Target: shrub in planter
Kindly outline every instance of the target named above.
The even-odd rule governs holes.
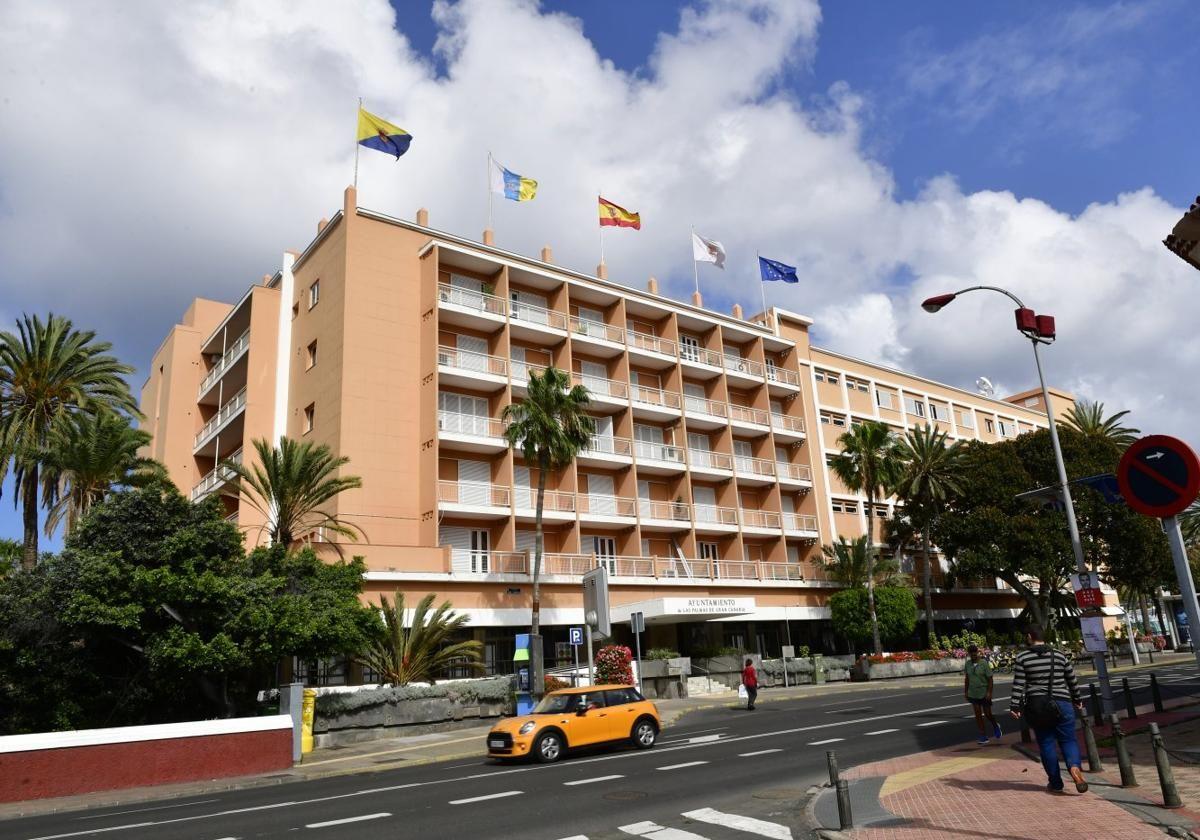
[[[680,658],[680,652],[666,648],[653,648],[645,652],[644,656],[645,660],[656,661]]]
[[[619,645],[610,645],[601,648],[596,655],[595,666],[596,679],[598,684],[621,684],[628,685],[633,683],[631,663],[632,659],[632,652],[628,647]]]
[[[544,692],[548,693],[556,690],[568,688],[571,686],[570,682],[548,675],[544,675]]]

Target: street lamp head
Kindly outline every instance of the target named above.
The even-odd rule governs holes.
[[[935,313],[951,302],[956,298],[956,294],[950,293],[931,297],[922,302],[922,308],[929,313]]]

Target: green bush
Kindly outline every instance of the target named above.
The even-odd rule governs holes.
[[[881,640],[905,640],[912,634],[917,618],[916,600],[913,591],[907,587],[877,586],[875,590],[876,613]],[[842,590],[829,598],[833,628],[836,633],[855,642],[865,642],[872,638],[867,590],[863,588]]]
[[[667,660],[681,657],[678,651],[666,648],[653,648],[646,651],[644,655],[645,659],[650,661]]]
[[[699,659],[703,659],[729,656],[740,657],[746,655],[747,652],[737,647],[725,646],[715,647],[699,648],[694,652],[693,657]]]
[[[512,677],[503,676],[474,680],[423,685],[388,686],[349,693],[325,694],[319,695],[316,700],[317,714],[333,716],[362,710],[382,705],[390,705],[412,700],[444,698],[467,705],[484,702],[491,703],[506,703],[511,693]]]

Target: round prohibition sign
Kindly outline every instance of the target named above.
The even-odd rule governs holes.
[[[1188,507],[1200,492],[1200,460],[1189,446],[1179,439],[1164,435],[1152,435],[1140,439],[1131,445],[1122,456],[1117,472],[1119,489],[1129,507],[1145,515],[1162,518],[1174,516]]]

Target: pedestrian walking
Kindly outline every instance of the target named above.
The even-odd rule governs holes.
[[[754,710],[757,696],[757,688],[758,684],[757,679],[756,672],[751,659],[747,658],[745,661],[745,666],[742,673],[742,685],[745,687],[747,696],[747,710]]]
[[[1082,704],[1071,660],[1062,652],[1045,644],[1040,626],[1030,626],[1026,632],[1027,648],[1016,656],[1014,663],[1014,676],[1010,697],[1010,711],[1017,720],[1024,717],[1035,733],[1043,766],[1048,778],[1048,791],[1061,792],[1064,787],[1056,744],[1079,793],[1087,792],[1088,786],[1081,769],[1081,758],[1075,730],[1076,711],[1082,711]]]
[[[999,740],[1003,733],[992,712],[992,701],[994,681],[990,664],[980,656],[978,647],[972,644],[967,649],[969,659],[964,665],[964,698],[972,705],[979,734],[978,744],[988,744],[988,729],[985,725],[985,718],[990,727],[991,736]]]

